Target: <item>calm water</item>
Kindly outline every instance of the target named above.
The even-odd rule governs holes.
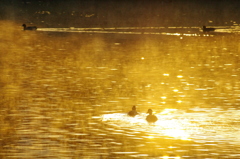
[[[1,50],[6,53],[1,53],[1,97],[2,108],[0,112],[1,130],[0,144],[1,148],[0,153],[1,158],[82,158],[86,159],[119,158],[240,158],[240,115],[239,48],[239,34],[234,33],[220,33],[204,34],[195,29],[183,28],[172,30],[166,29],[162,30],[149,28],[128,30],[114,29],[111,34],[107,29],[96,32],[71,28],[71,30],[42,28],[35,32],[13,30],[0,34],[2,41]],[[147,108],[153,109],[159,120],[153,125],[147,124],[145,120]],[[130,109],[135,104],[140,114],[134,118],[130,118],[126,114]]]

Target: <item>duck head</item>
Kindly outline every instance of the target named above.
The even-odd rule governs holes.
[[[152,109],[148,109],[147,113],[150,114],[152,114]]]
[[[136,110],[136,106],[134,105],[132,108],[132,110]]]

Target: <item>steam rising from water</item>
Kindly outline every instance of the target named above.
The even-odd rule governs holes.
[[[83,34],[78,32],[78,28],[71,28],[58,32],[57,28],[50,32],[41,28],[35,32],[31,32],[15,29],[5,22],[0,26],[1,30],[8,28],[6,32],[0,32],[1,44],[1,107],[0,114],[1,134],[0,155],[15,158],[77,158],[81,156],[88,158],[167,158],[166,156],[178,158],[202,158],[207,156],[222,157],[239,157],[239,97],[240,84],[238,79],[239,73],[239,49],[238,34],[201,33],[198,29],[185,31],[183,27],[179,30],[148,28],[131,30],[118,28],[112,32],[106,28],[102,30],[94,29],[97,31],[109,34],[89,34],[92,30],[83,30]],[[152,108],[159,119],[154,125],[149,125],[145,120],[147,108]],[[129,117],[122,113],[127,111],[133,104],[138,106],[140,115],[134,118]]]

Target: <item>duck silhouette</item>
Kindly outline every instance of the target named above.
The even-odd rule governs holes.
[[[136,107],[135,104],[132,108],[132,110],[128,112],[128,115],[132,117],[134,117],[139,113],[136,111]]]
[[[215,28],[206,28],[206,26],[203,26],[202,28],[203,32],[206,32],[215,31]]]
[[[154,123],[159,119],[154,115],[152,113],[152,109],[148,109],[148,112],[146,113],[150,114],[146,117],[146,119],[148,123]]]
[[[23,30],[37,30],[37,27],[35,26],[28,26],[27,28],[26,24],[21,25],[23,26]]]

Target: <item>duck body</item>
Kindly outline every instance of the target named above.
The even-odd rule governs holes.
[[[21,25],[23,26],[23,30],[37,30],[37,27],[35,26],[28,26],[27,28],[26,24]]]
[[[138,113],[136,110],[136,106],[133,106],[131,111],[128,112],[128,116],[135,117]]]
[[[149,123],[154,123],[159,119],[154,115],[152,113],[152,109],[148,109],[148,112],[146,113],[150,114],[146,117],[146,121]]]
[[[202,28],[203,32],[206,32],[215,31],[215,28],[206,28],[206,26],[202,26],[204,27]]]

